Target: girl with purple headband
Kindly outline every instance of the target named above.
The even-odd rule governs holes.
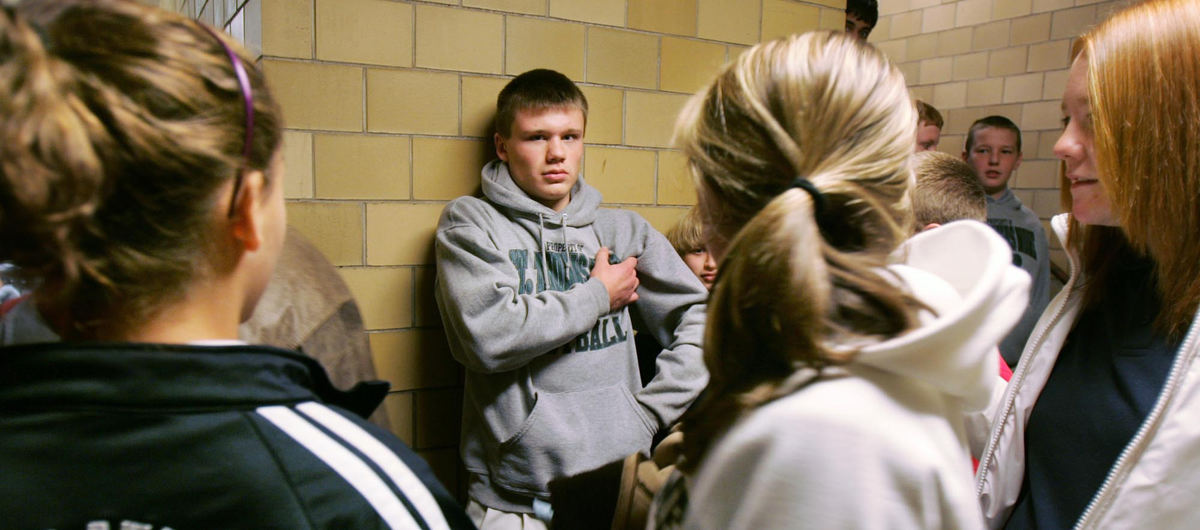
[[[275,266],[286,232],[281,154],[282,116],[258,69],[236,42],[195,21],[128,0],[28,0],[0,8],[0,255],[38,283],[34,298],[20,306],[45,321],[65,341],[17,345],[0,349],[0,510],[5,526],[21,528],[362,528],[470,528],[468,520],[421,460],[398,439],[361,419],[378,406],[386,390],[374,384],[338,391],[317,362],[296,352],[238,342],[238,323],[250,316]]]

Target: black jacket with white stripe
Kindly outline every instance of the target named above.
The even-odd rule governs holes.
[[[349,393],[335,389],[317,361],[297,353],[261,346],[198,346],[96,343],[92,344],[38,344],[0,348],[0,527],[76,529],[307,528],[473,528],[461,509],[434,477],[428,466],[396,437],[359,417],[377,406],[384,393],[361,385]]]

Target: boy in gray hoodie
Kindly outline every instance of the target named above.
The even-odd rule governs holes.
[[[1025,270],[1031,277],[1032,281],[1028,306],[1017,325],[1000,343],[1001,354],[1010,367],[1018,362],[1030,333],[1049,301],[1050,277],[1050,259],[1046,234],[1042,224],[1037,215],[1022,203],[1008,187],[1012,172],[1018,168],[1022,159],[1020,130],[1011,120],[1002,116],[988,116],[973,123],[967,134],[963,160],[972,165],[987,195],[987,222],[1005,238],[1013,250],[1013,264]]]
[[[531,524],[534,500],[547,501],[549,480],[592,469],[638,451],[649,451],[653,435],[675,422],[708,381],[700,350],[707,292],[665,238],[634,212],[598,208],[602,195],[579,177],[588,102],[572,81],[555,71],[538,69],[516,76],[499,94],[494,139],[498,157],[482,169],[483,197],[460,197],[446,206],[436,231],[437,300],[452,354],[466,369],[461,455],[468,473],[469,513],[478,525],[513,516]],[[655,377],[644,387],[640,381],[630,310],[665,348],[658,356]]]

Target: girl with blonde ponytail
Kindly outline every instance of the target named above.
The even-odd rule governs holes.
[[[0,349],[0,527],[22,528],[469,528],[469,521],[419,458],[400,441],[363,420],[382,400],[386,389],[361,386],[349,392],[334,389],[321,365],[300,353],[238,342],[238,323],[250,316],[278,259],[286,228],[281,157],[282,117],[259,69],[237,43],[201,23],[129,0],[25,0],[0,4],[0,262],[10,261],[38,284],[32,299],[5,317],[44,321],[63,342],[27,343]]]
[[[677,126],[677,141],[691,163],[710,249],[721,259],[708,319],[704,355],[711,379],[705,394],[683,419],[684,453],[680,467],[693,478],[676,477],[658,497],[652,518],[656,527],[719,528],[976,528],[983,524],[972,494],[966,418],[987,405],[999,383],[994,346],[1018,319],[1027,297],[1028,277],[1011,266],[1008,246],[987,226],[973,221],[954,222],[905,241],[912,224],[908,197],[916,114],[901,73],[876,49],[841,33],[815,32],[760,44],[729,66],[686,106]]]

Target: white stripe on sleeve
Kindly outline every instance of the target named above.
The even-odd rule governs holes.
[[[440,508],[432,494],[415,474],[393,451],[362,428],[338,413],[316,402],[308,402],[296,406],[299,410],[342,438],[373,461],[391,480],[417,510],[431,530],[449,530],[449,526]]]
[[[403,503],[371,468],[356,455],[287,407],[283,406],[266,406],[258,408],[257,412],[327,464],[362,495],[384,521],[393,529],[416,529],[420,528]]]

